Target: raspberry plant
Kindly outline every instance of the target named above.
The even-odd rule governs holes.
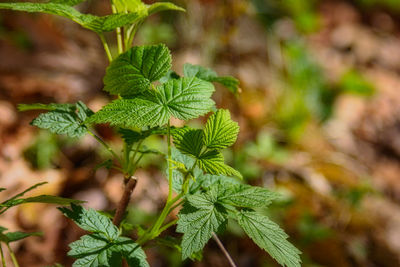
[[[101,17],[89,14],[83,14],[73,7],[84,0],[54,0],[44,3],[0,3],[0,8],[31,12],[41,12],[63,16],[98,34],[103,44],[110,63],[104,78],[104,90],[116,98],[95,113],[80,101],[74,104],[23,104],[18,107],[22,111],[37,109],[48,110],[33,120],[31,124],[57,134],[64,134],[70,137],[81,137],[88,133],[109,151],[112,158],[103,164],[123,172],[125,189],[112,220],[103,213],[72,203],[70,208],[58,208],[61,212],[89,234],[70,244],[69,256],[76,258],[73,266],[121,266],[123,259],[131,266],[149,266],[142,247],[154,240],[179,248],[183,260],[187,258],[196,259],[208,241],[213,237],[231,264],[236,265],[217,237],[226,227],[229,218],[237,221],[247,235],[259,246],[265,250],[282,266],[300,266],[300,252],[287,240],[287,236],[281,228],[255,209],[268,206],[279,195],[264,188],[247,185],[240,182],[242,175],[236,170],[226,164],[221,150],[234,144],[239,131],[239,125],[232,120],[228,110],[217,109],[211,98],[215,90],[213,83],[220,83],[233,92],[237,93],[238,81],[230,76],[220,77],[213,70],[185,63],[182,77],[171,70],[171,53],[164,44],[132,47],[132,41],[137,30],[147,16],[163,10],[184,10],[174,4],[164,2],[147,5],[138,0],[112,0],[111,7],[113,14]],[[168,164],[167,174],[169,190],[164,208],[150,228],[138,230],[138,238],[134,240],[123,235],[120,225],[138,179],[135,174],[142,158],[149,153],[163,153],[143,146],[143,140],[152,135],[162,135],[166,137],[167,153],[165,157]],[[116,128],[124,144],[121,152],[115,151],[93,131],[94,125],[107,123]],[[203,130],[186,127],[173,127],[170,123],[172,117],[186,121],[210,114]],[[104,33],[115,30],[118,44],[118,55],[112,55]],[[179,244],[159,235],[176,224],[176,232],[183,234]],[[170,212],[180,207],[178,219],[169,219]]]

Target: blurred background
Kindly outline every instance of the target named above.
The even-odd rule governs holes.
[[[281,199],[265,211],[287,231],[292,242],[301,250],[304,266],[400,266],[400,0],[349,0],[345,1],[305,0],[178,0],[174,3],[187,8],[187,13],[165,12],[147,19],[137,35],[136,44],[166,43],[173,52],[174,70],[181,74],[184,62],[212,67],[221,75],[233,75],[241,81],[241,93],[236,97],[224,88],[218,88],[214,98],[218,106],[230,109],[241,129],[238,141],[232,149],[224,151],[230,165],[241,171],[248,183],[269,188],[281,193]],[[8,189],[0,193],[0,200],[19,192],[36,183],[44,181],[49,183],[33,191],[31,195],[50,194],[85,200],[90,208],[113,210],[122,193],[121,174],[102,168],[95,170],[95,166],[109,156],[90,136],[79,139],[71,139],[34,128],[28,124],[38,113],[34,112],[17,113],[16,104],[21,103],[75,102],[80,99],[96,111],[110,98],[102,89],[102,78],[108,63],[101,44],[95,35],[70,22],[56,16],[0,11],[0,186]],[[0,225],[12,230],[43,231],[43,237],[31,237],[13,245],[21,266],[50,266],[56,263],[69,267],[74,260],[66,256],[68,244],[84,233],[51,205],[28,204],[11,209],[0,217]],[[164,173],[164,160],[158,156],[148,156],[137,173],[140,179],[129,210],[128,221],[133,224],[148,225],[162,208],[168,191]],[[232,222],[221,239],[239,266],[276,266],[273,260],[259,248]],[[204,250],[202,262],[180,261],[180,253],[172,247],[148,247],[146,251],[151,266],[228,266],[227,262],[212,239]],[[108,1],[95,0],[79,5],[80,11],[101,14],[110,14]],[[118,149],[121,145],[117,135],[109,127],[103,126],[96,129],[100,135]],[[163,150],[162,139],[155,137],[147,141],[147,145]]]

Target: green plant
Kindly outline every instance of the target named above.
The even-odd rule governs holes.
[[[64,205],[77,204],[82,203],[82,201],[48,195],[41,195],[32,197],[28,197],[24,198],[23,196],[27,193],[42,185],[46,184],[46,182],[41,182],[43,183],[38,183],[30,187],[22,192],[15,195],[0,203],[0,215],[7,211],[9,209],[16,206],[28,203],[46,203],[51,204]],[[12,259],[14,266],[19,266],[16,257],[9,244],[31,236],[37,236],[42,234],[39,232],[33,232],[29,233],[17,231],[13,232],[4,232],[8,230],[8,229],[0,225],[0,254],[2,261],[2,266],[5,267],[6,266],[4,254],[2,247],[3,244],[5,244],[9,251],[11,259]],[[5,191],[5,188],[0,188],[0,192]]]
[[[242,184],[234,177],[243,178],[239,172],[226,164],[221,151],[235,143],[239,130],[238,124],[231,119],[229,111],[215,108],[215,104],[211,97],[215,90],[213,82],[222,84],[232,92],[237,94],[238,80],[229,76],[219,76],[213,71],[200,66],[185,64],[182,77],[171,71],[171,53],[165,45],[138,46],[130,47],[136,30],[147,16],[165,9],[183,10],[170,3],[158,3],[146,5],[137,0],[116,0],[111,3],[114,14],[102,17],[79,13],[72,6],[81,2],[80,0],[54,0],[47,3],[1,3],[0,8],[34,12],[42,12],[64,16],[99,34],[110,62],[104,78],[104,90],[117,97],[94,114],[82,101],[72,104],[42,104],[20,105],[19,110],[41,109],[49,111],[40,115],[30,124],[57,134],[65,134],[70,137],[80,137],[88,133],[109,151],[112,158],[102,165],[121,171],[124,175],[125,189],[112,220],[102,213],[72,203],[70,208],[60,208],[61,212],[90,234],[82,236],[79,240],[70,244],[69,255],[77,259],[72,266],[120,266],[123,259],[131,266],[148,266],[143,247],[153,240],[179,249],[182,253],[182,259],[196,259],[210,238],[214,238],[232,265],[236,265],[216,235],[223,231],[229,218],[235,219],[251,239],[284,266],[300,266],[300,252],[287,241],[287,236],[279,226],[254,209],[267,206],[279,196],[264,188]],[[168,164],[167,172],[169,191],[164,208],[150,228],[144,229],[139,228],[137,241],[123,235],[120,226],[138,178],[134,175],[143,156],[150,153],[164,154],[154,149],[147,149],[142,145],[144,140],[151,135],[161,135],[166,137],[167,152],[165,156]],[[116,152],[92,130],[95,125],[108,123],[117,129],[124,142],[121,154]],[[203,129],[170,126],[171,117],[186,121],[211,113]],[[117,34],[118,56],[112,55],[102,32],[115,30]],[[183,234],[182,241],[178,244],[172,239],[159,237],[163,232],[176,224],[176,231]],[[169,219],[170,212],[182,206],[177,219]]]

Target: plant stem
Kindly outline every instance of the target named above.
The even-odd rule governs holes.
[[[160,234],[161,233],[163,232],[170,227],[176,224],[178,220],[179,219],[176,219],[166,224],[159,229]]]
[[[137,182],[137,178],[133,176],[132,176],[130,177],[129,177],[127,182],[126,182],[123,194],[118,204],[116,212],[113,221],[114,225],[119,226],[122,220],[124,214],[129,203],[131,196],[132,193],[136,186]]]
[[[19,265],[15,255],[10,246],[8,243],[6,243],[11,257],[12,261],[14,265],[14,267],[19,267]]]
[[[172,196],[172,187],[173,180],[172,161],[171,142],[170,124],[170,120],[168,120],[167,129],[167,134],[168,152],[168,173],[169,189],[167,201],[168,202],[171,200]]]
[[[178,201],[182,196],[180,193],[178,196],[166,203],[166,204],[160,215],[157,219],[157,220],[151,229],[149,233],[146,232],[138,241],[137,239],[137,243],[141,245],[150,240],[155,238],[156,237],[161,233],[160,228],[162,225],[166,217],[167,217],[171,210],[171,208],[174,204],[174,203]]]
[[[92,131],[88,130],[89,134],[93,136],[96,140],[108,150],[121,165],[121,159],[119,157],[108,144],[104,142],[101,138],[94,133]]]
[[[213,234],[213,238],[216,242],[219,247],[229,262],[232,267],[237,267],[235,263],[230,255],[218,237],[214,232]]]
[[[2,264],[3,267],[6,267],[6,264],[3,251],[2,246],[2,244],[0,244],[0,252],[1,256]]]
[[[103,45],[109,61],[111,63],[113,59],[112,56],[110,49],[106,40],[104,34],[100,33],[102,34],[99,34],[99,36],[101,40]]]
[[[122,36],[121,27],[117,27],[116,30],[117,36],[118,50],[118,54],[119,54],[123,53],[124,49],[123,47],[123,43]],[[112,3],[111,5],[113,14],[116,14],[117,12],[117,10],[114,4]]]

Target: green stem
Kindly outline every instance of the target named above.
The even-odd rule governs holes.
[[[163,232],[170,227],[176,224],[178,220],[179,219],[176,219],[166,224],[159,229],[160,234],[161,233]]]
[[[103,45],[109,61],[111,63],[113,59],[112,56],[110,49],[106,40],[104,34],[100,33],[99,36]]]
[[[0,252],[1,256],[2,264],[3,267],[6,267],[6,264],[4,255],[2,247],[2,244],[0,244]]]
[[[121,27],[117,27],[116,30],[117,36],[118,50],[118,54],[120,54],[124,52],[123,44],[122,35]],[[114,4],[112,3],[111,5],[113,14],[116,14],[117,12],[117,10]]]
[[[8,243],[6,243],[11,257],[12,261],[14,265],[14,267],[19,267],[19,265],[15,255],[10,246]]]
[[[144,155],[142,154],[135,163],[135,161],[134,161],[142,143],[143,143],[144,139],[143,139],[139,141],[133,155],[132,154],[132,158],[129,159],[128,167],[127,172],[128,170],[128,174],[133,175],[133,174],[136,169],[137,165],[142,157]]]
[[[173,184],[172,186],[173,181],[173,177],[172,162],[172,158],[171,141],[170,124],[170,120],[168,120],[167,129],[167,134],[168,152],[168,173],[169,189],[167,201],[167,203],[171,200],[172,196],[172,190]]]
[[[88,133],[93,136],[96,140],[108,150],[121,165],[121,160],[119,156],[115,153],[111,147],[106,143],[98,136],[94,133],[92,131],[88,130]]]
[[[162,225],[165,219],[168,215],[169,214],[174,203],[178,201],[182,196],[182,194],[179,194],[178,196],[166,203],[166,204],[160,215],[157,219],[157,220],[151,229],[149,233],[146,232],[138,241],[137,239],[137,243],[141,245],[152,239],[156,238],[161,232],[160,233],[160,228]]]

